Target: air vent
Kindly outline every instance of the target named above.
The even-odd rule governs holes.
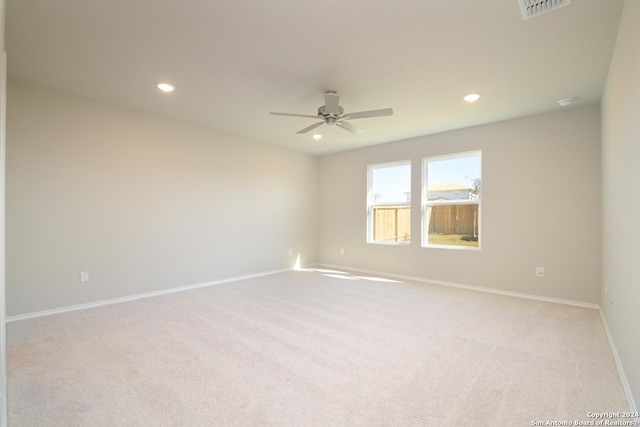
[[[570,4],[572,0],[518,0],[524,20],[528,20],[547,13]]]

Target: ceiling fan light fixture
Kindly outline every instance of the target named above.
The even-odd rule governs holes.
[[[174,91],[175,90],[175,86],[169,83],[164,82],[160,82],[156,84],[156,87],[161,91],[165,93],[169,93]]]
[[[315,134],[312,136],[314,140],[320,140],[322,137],[322,135],[320,134]]]
[[[480,97],[480,95],[475,93],[471,93],[463,97],[463,100],[469,103],[472,103],[477,101]]]

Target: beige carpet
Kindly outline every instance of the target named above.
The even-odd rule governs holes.
[[[158,297],[10,323],[8,327],[8,397],[10,426],[458,426],[531,426],[533,420],[587,420],[587,412],[629,410],[599,315],[596,310],[417,283],[382,280],[318,271],[295,271]]]

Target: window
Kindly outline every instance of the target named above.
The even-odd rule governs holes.
[[[422,229],[422,247],[432,247],[466,249],[480,249],[481,189],[482,185],[481,172],[481,152],[477,151],[423,159]]]
[[[367,219],[367,242],[385,244],[408,244],[410,240],[411,170],[410,160],[401,162],[372,165],[368,166]]]

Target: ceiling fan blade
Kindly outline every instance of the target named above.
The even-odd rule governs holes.
[[[308,115],[296,114],[284,113],[272,112],[269,114],[273,115],[288,116],[295,117],[312,118],[316,119],[319,117],[316,115]]]
[[[322,122],[315,123],[297,132],[297,134],[303,134],[308,132],[316,128],[325,123],[324,121],[320,121]]]
[[[359,134],[364,132],[364,130],[357,126],[345,121],[339,121],[334,124],[354,134]]]
[[[337,115],[339,110],[339,95],[334,91],[326,91],[325,94],[325,113]]]
[[[355,119],[375,117],[385,116],[389,116],[393,114],[393,108],[387,108],[385,109],[374,110],[358,112],[344,114],[343,118],[347,119]]]

